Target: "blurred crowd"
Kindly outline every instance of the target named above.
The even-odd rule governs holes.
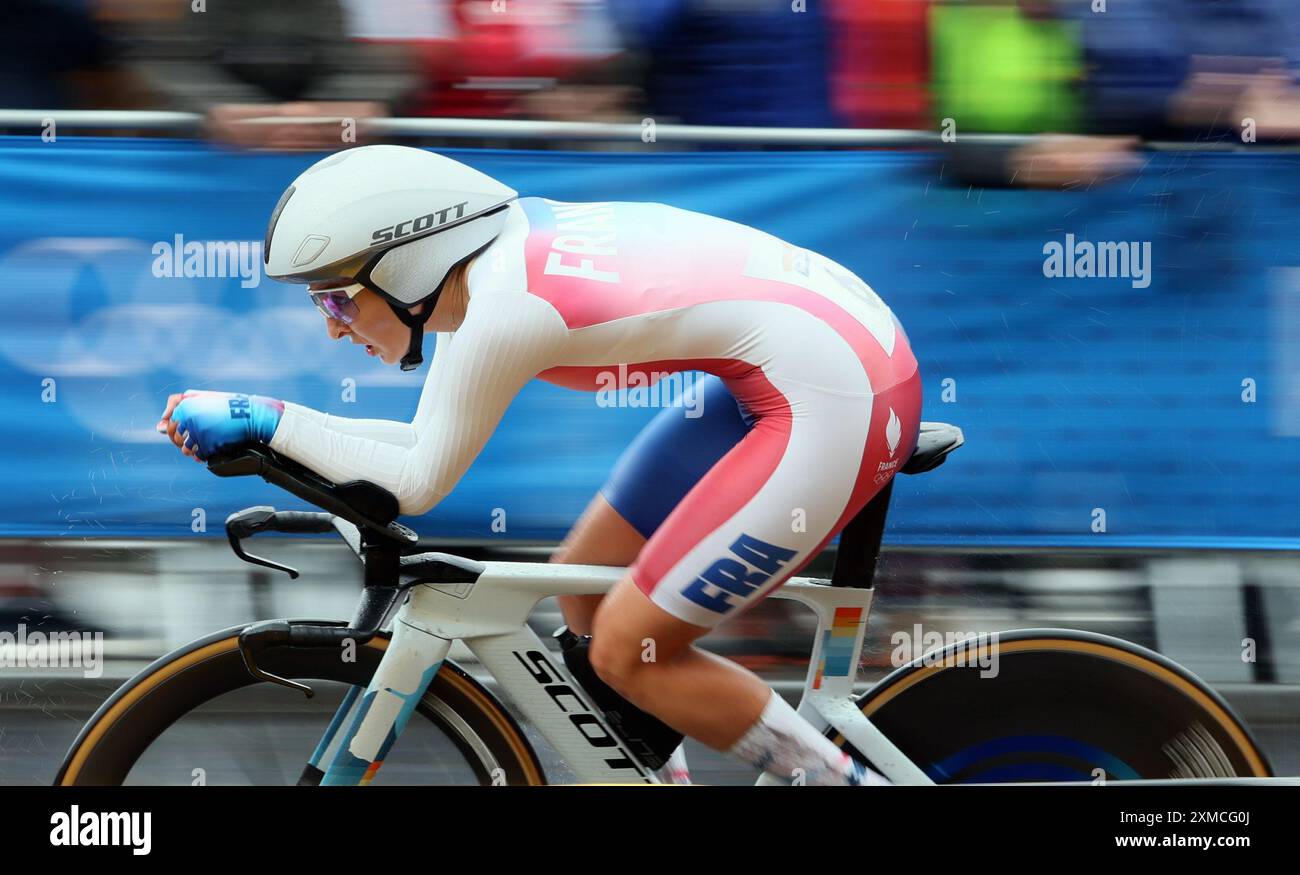
[[[5,0],[8,46],[0,61],[0,108],[92,108],[180,110],[202,114],[211,138],[248,145],[312,148],[322,136],[337,142],[337,125],[277,124],[275,117],[418,116],[639,122],[643,119],[701,125],[888,128],[994,133],[1051,132],[1079,137],[1294,139],[1300,132],[1300,0],[638,0]],[[1103,139],[1083,148],[1110,149]]]

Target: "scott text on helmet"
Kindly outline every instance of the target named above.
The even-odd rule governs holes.
[[[468,201],[464,201],[437,211],[373,231],[371,240],[375,243],[388,242],[422,232],[434,226],[436,217],[436,224],[440,226],[463,217]],[[456,215],[449,218],[448,214],[452,210],[456,210]]]

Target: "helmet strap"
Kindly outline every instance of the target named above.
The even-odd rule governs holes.
[[[442,293],[452,273],[486,250],[493,241],[489,240],[473,252],[465,256],[450,267],[437,288],[422,302],[426,304],[422,313],[417,315],[384,296],[390,308],[400,321],[411,328],[411,337],[407,352],[400,362],[401,369],[405,371],[415,370],[422,362],[422,342],[425,324],[431,318]],[[356,276],[356,281],[377,289],[369,273],[378,263],[384,253],[378,253]]]
[[[424,326],[432,315],[441,292],[439,288],[439,292],[425,299],[423,312],[416,314],[389,301],[390,308],[397,318],[411,329],[410,339],[407,352],[400,361],[400,366],[403,371],[409,371],[418,368],[423,361],[422,354],[422,341],[424,333]]]

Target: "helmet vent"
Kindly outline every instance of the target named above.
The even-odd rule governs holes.
[[[318,235],[310,235],[304,239],[294,256],[292,266],[296,268],[309,264],[319,256],[330,242],[330,238]]]

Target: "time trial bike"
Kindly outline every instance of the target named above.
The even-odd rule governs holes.
[[[281,720],[253,741],[232,736],[229,743],[277,746],[285,784],[428,783],[539,784],[565,779],[586,783],[648,783],[680,738],[606,689],[585,660],[584,639],[561,630],[549,646],[526,622],[537,604],[549,595],[605,593],[624,573],[620,568],[524,562],[479,561],[420,549],[416,534],[399,522],[396,497],[368,481],[334,483],[263,446],[249,446],[208,461],[209,470],[220,476],[256,475],[321,509],[318,513],[254,507],[232,514],[225,524],[230,545],[239,558],[298,577],[294,569],[245,552],[244,539],[263,532],[338,533],[361,562],[362,594],[352,620],[274,619],[221,630],[161,657],[122,685],[90,718],[67,753],[55,780],[62,785],[113,785],[133,781],[133,770],[162,751],[177,761],[176,780],[188,782],[203,753],[177,754],[196,741],[184,727],[250,689],[284,689],[324,705],[290,734]],[[1232,707],[1191,672],[1153,651],[1113,637],[1064,629],[1021,629],[950,643],[894,670],[862,695],[854,689],[873,593],[873,581],[893,480],[843,529],[830,579],[791,578],[771,597],[792,600],[813,611],[817,624],[798,711],[832,740],[897,784],[1144,781],[1261,778],[1272,775],[1266,756]],[[916,450],[901,470],[910,476],[937,468],[965,440],[958,427],[923,422]],[[448,655],[458,641],[472,653],[498,693],[457,664]],[[549,744],[571,774],[548,774],[533,739]],[[797,776],[762,775],[759,784],[799,782]]]

